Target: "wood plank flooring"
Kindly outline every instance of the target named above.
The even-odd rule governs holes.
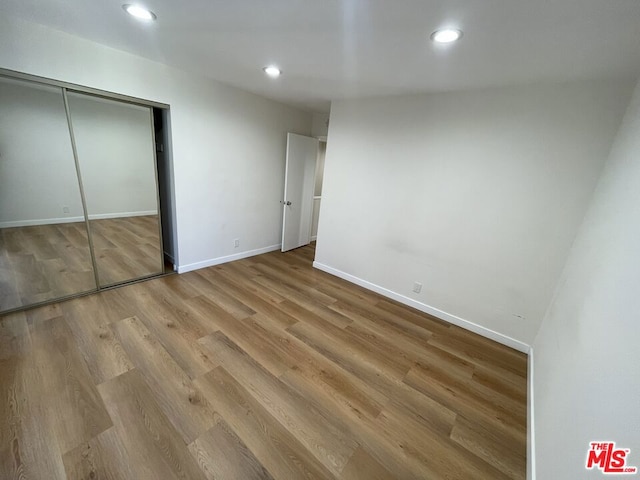
[[[164,277],[0,318],[0,478],[7,479],[360,479],[525,479],[527,358],[522,354],[311,268],[315,249],[309,246],[284,254],[276,252],[185,274]]]
[[[0,229],[0,311],[8,310],[96,289],[95,278],[89,250],[86,227],[83,221],[73,223],[20,227]],[[91,220],[90,224],[101,285],[106,286],[162,272],[157,215],[107,219]]]

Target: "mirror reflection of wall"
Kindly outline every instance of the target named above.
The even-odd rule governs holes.
[[[4,78],[0,77],[0,310],[7,310],[96,289],[73,153],[69,133],[62,92],[60,88]]]
[[[97,290],[101,288],[161,274],[164,270],[159,210],[153,112],[151,107],[113,99],[68,89],[64,84],[20,75],[29,79],[11,78],[13,74],[2,71],[0,75],[0,313]]]
[[[152,108],[70,92],[68,99],[94,248],[100,286],[106,286],[159,273],[163,271],[158,213],[158,198],[154,151],[155,153]]]

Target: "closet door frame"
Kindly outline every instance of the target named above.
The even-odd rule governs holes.
[[[169,110],[170,106],[163,103],[115,93],[71,83],[47,78],[35,75],[28,74],[12,70],[0,68],[0,76],[43,84],[63,88],[68,90],[92,95],[109,99],[122,101],[131,104],[163,109]]]
[[[169,105],[162,103],[115,93],[62,81],[6,69],[0,68],[0,77],[56,87],[61,89],[77,177],[89,247],[96,285],[97,288],[75,294],[67,295],[6,310],[0,311],[0,316],[14,312],[25,310],[91,294],[162,275],[164,271],[164,250],[162,230],[162,221],[160,213],[160,187],[159,183],[155,132],[153,114],[153,108],[169,110]],[[139,106],[148,107],[150,112],[150,120],[153,148],[154,171],[156,190],[156,198],[158,213],[158,220],[160,255],[160,273],[147,275],[126,280],[120,283],[106,286],[101,286],[90,225],[88,212],[73,127],[72,119],[67,94],[69,92],[98,97]]]

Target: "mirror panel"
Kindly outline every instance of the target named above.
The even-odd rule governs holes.
[[[161,273],[164,269],[158,215],[158,197],[152,110],[146,107],[68,91],[68,101],[95,254],[99,281],[102,287]]]
[[[60,88],[0,77],[0,312],[97,289],[89,247],[87,232],[62,92]]]

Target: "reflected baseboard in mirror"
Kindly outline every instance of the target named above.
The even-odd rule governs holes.
[[[67,296],[96,290],[95,278],[87,240],[86,226],[84,222],[7,228],[0,229],[0,311],[8,310]]]
[[[101,287],[117,284],[146,276],[163,273],[162,257],[159,236],[158,215],[147,215],[111,219],[89,220]]]

